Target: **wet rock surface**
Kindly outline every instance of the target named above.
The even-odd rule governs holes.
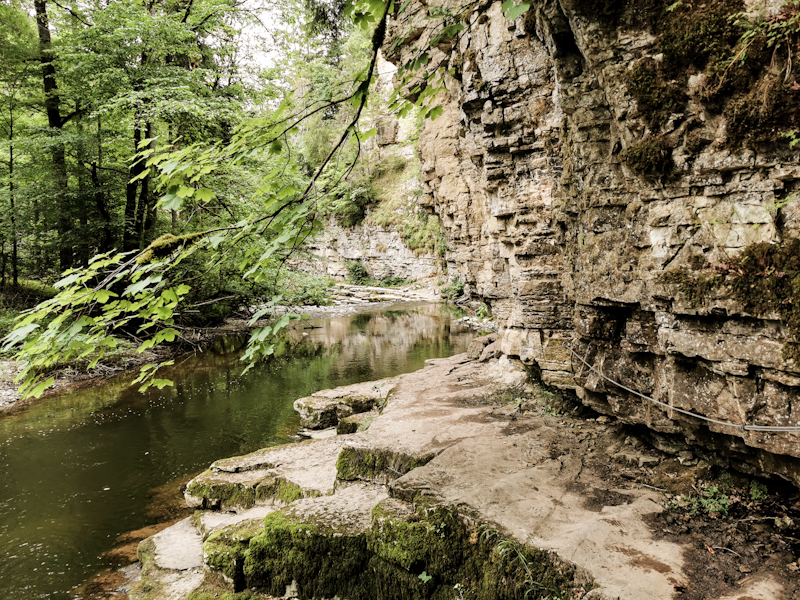
[[[218,510],[199,510],[191,522],[197,529],[190,554],[197,555],[201,538],[205,577],[195,592],[202,598],[228,590],[250,589],[257,597],[428,598],[433,591],[459,589],[480,598],[517,598],[530,588],[533,598],[558,593],[574,598],[631,599],[750,597],[766,600],[794,597],[795,585],[790,563],[791,549],[743,530],[738,522],[664,509],[669,500],[680,504],[677,493],[685,481],[691,490],[712,467],[689,455],[684,465],[647,445],[621,425],[603,417],[586,421],[561,412],[553,394],[531,385],[520,362],[504,357],[481,363],[462,355],[429,361],[423,370],[399,377],[387,403],[365,431],[293,444],[219,461],[187,487],[189,502]],[[177,576],[147,558],[156,538],[142,543],[145,579]],[[291,494],[236,495],[221,489],[256,489],[280,478]],[[517,570],[524,563],[536,574],[536,586]],[[723,530],[738,532],[740,540],[713,537]],[[745,556],[740,544],[761,544]],[[226,503],[225,498],[248,498],[241,504]],[[705,544],[730,549],[706,551]],[[502,579],[505,591],[491,587]],[[667,481],[672,491],[659,491]]]

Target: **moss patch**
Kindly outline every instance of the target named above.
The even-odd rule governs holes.
[[[242,552],[242,542],[252,531],[247,528],[242,536],[232,529],[214,539],[220,569],[228,569],[236,578],[241,575],[236,566],[243,554],[245,563],[241,573],[247,586],[275,595],[283,595],[289,585],[296,581],[298,597],[304,599],[339,596],[353,600],[452,600],[455,583],[470,598],[484,600],[508,600],[520,598],[550,598],[564,596],[575,584],[575,568],[564,564],[551,554],[503,540],[497,530],[481,528],[451,507],[420,505],[415,509],[394,500],[386,500],[374,509],[371,527],[364,531],[355,531],[300,517],[288,509],[269,514],[263,521],[263,529],[250,537],[247,549]]]
[[[288,504],[305,497],[315,497],[321,494],[315,490],[304,491],[300,486],[281,477],[277,477],[270,479],[264,480],[256,486],[256,500],[265,500],[272,499],[283,503]]]
[[[371,481],[388,481],[393,480],[418,467],[427,464],[436,454],[430,454],[420,457],[414,457],[401,453],[384,450],[350,448],[346,447],[342,449],[337,461],[337,478],[344,481],[354,481],[358,480]]]
[[[230,482],[216,477],[215,473],[209,470],[199,476],[188,485],[186,492],[193,496],[203,498],[203,508],[222,508],[235,506],[249,508],[253,506],[258,502],[273,500],[287,504],[301,498],[318,496],[319,492],[315,490],[306,490],[282,477],[268,477],[260,481],[244,483]]]
[[[255,505],[256,495],[256,484],[246,485],[215,478],[215,474],[209,470],[200,475],[187,486],[186,492],[193,496],[203,498],[203,508],[209,508],[213,506],[219,507],[238,506],[248,508]]]
[[[139,561],[142,569],[141,578],[129,592],[129,597],[133,600],[158,600],[161,596],[163,585],[155,576],[159,569],[155,563],[155,557],[156,547],[152,537],[142,541],[139,545],[137,552]]]
[[[260,519],[251,519],[235,525],[213,532],[203,544],[204,563],[215,571],[223,575],[225,581],[232,585],[236,591],[241,591],[244,587],[244,560],[250,541],[262,528],[262,523]]]
[[[338,595],[352,599],[363,598],[363,570],[369,559],[364,533],[352,535],[343,534],[323,525],[302,522],[279,510],[267,516],[264,521],[264,531],[252,538],[245,558],[243,572],[248,586],[266,590],[273,595],[282,596],[293,581],[297,582],[299,598],[323,598]]]
[[[137,258],[136,262],[141,265],[156,260],[166,258],[174,252],[192,245],[207,234],[204,232],[196,232],[179,236],[168,233],[162,235],[145,248]]]
[[[682,112],[687,100],[684,88],[673,81],[669,82],[659,68],[659,64],[651,59],[644,59],[634,65],[633,69],[626,75],[626,81],[630,93],[636,99],[639,109],[643,114],[648,124],[652,129],[657,130],[666,123],[671,114]]]
[[[622,154],[622,158],[631,169],[638,174],[648,177],[664,176],[672,171],[674,164],[672,159],[671,148],[663,137],[648,136],[642,141],[627,148]]]
[[[743,306],[744,311],[755,316],[768,316],[777,314],[788,330],[790,337],[784,344],[783,359],[800,362],[800,302],[796,302],[800,295],[800,239],[789,239],[780,244],[760,243],[748,245],[738,258],[709,272],[697,273],[682,269],[665,273],[662,277],[662,283],[676,285],[692,305],[699,305],[723,286],[729,289],[729,295]]]

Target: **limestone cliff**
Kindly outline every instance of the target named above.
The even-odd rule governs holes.
[[[783,22],[792,16],[773,2],[672,3],[655,0],[533,0],[529,11],[512,22],[503,17],[500,1],[470,4],[466,29],[455,42],[430,48],[431,65],[443,61],[449,72],[441,117],[425,125],[419,143],[425,194],[420,202],[439,217],[448,239],[448,268],[462,277],[473,299],[487,303],[500,326],[503,351],[541,369],[543,383],[575,391],[583,403],[627,422],[646,425],[662,445],[701,444],[709,458],[729,460],[748,471],[766,470],[800,483],[800,433],[754,431],[695,418],[658,405],[639,395],[728,424],[779,426],[800,426],[800,367],[795,360],[798,322],[793,320],[794,241],[800,237],[800,156],[780,131],[797,131],[800,91],[791,63],[798,36],[790,31],[777,45],[753,44],[741,51],[742,23]],[[392,22],[392,39],[404,36],[405,42],[387,53],[389,60],[402,65],[431,37],[426,4],[414,2]]]

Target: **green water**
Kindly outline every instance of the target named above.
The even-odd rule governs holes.
[[[259,448],[289,442],[299,423],[291,402],[318,390],[408,372],[421,368],[425,359],[462,352],[473,335],[451,324],[449,314],[434,304],[302,323],[281,341],[279,357],[250,371],[242,378],[236,339],[223,340],[208,352],[179,361],[169,374],[176,387],[141,394],[128,387],[129,376],[51,399],[0,420],[0,600],[26,600],[36,598],[71,598],[70,591],[107,565],[99,555],[114,546],[117,535],[154,523],[146,512],[155,488],[198,471],[219,458],[250,452]]]

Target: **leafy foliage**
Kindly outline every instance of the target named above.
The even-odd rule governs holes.
[[[358,285],[367,285],[372,281],[368,272],[361,261],[357,260],[348,262],[346,265],[348,272],[348,281],[353,284]]]

